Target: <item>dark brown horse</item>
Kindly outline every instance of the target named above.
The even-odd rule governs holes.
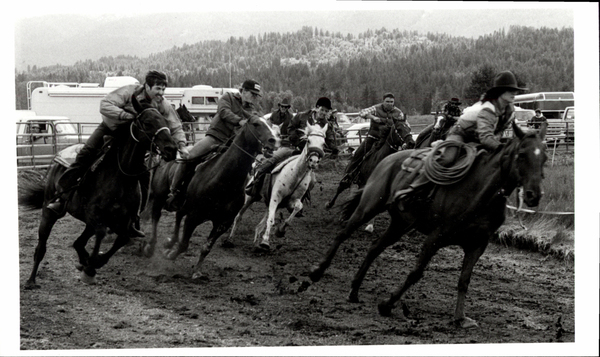
[[[170,134],[166,120],[155,108],[140,105],[134,97],[133,102],[135,109],[139,114],[131,124],[117,129],[114,142],[94,171],[86,173],[82,181],[66,204],[66,211],[59,215],[46,207],[53,198],[58,180],[65,170],[64,166],[54,163],[47,174],[45,186],[42,182],[26,184],[19,198],[19,204],[30,209],[42,209],[42,216],[38,232],[38,242],[34,256],[34,264],[26,288],[37,288],[35,281],[38,268],[46,252],[47,240],[56,221],[68,213],[86,224],[85,229],[73,244],[79,258],[78,269],[82,271],[81,280],[86,283],[94,283],[96,271],[107,263],[110,257],[129,241],[129,228],[137,215],[141,199],[138,179],[147,171],[144,158],[147,151],[151,149],[159,152],[165,160],[172,160],[176,157],[177,147]],[[110,250],[105,253],[100,253],[100,245],[107,232],[107,228],[118,235]],[[95,234],[95,244],[91,256],[85,248],[87,242]]]
[[[374,143],[370,151],[361,158],[357,158],[361,162],[357,165],[353,165],[351,161],[346,168],[346,171],[339,183],[334,197],[325,205],[326,209],[333,207],[339,195],[353,184],[363,187],[366,183],[370,175],[379,162],[387,156],[400,150],[404,147],[410,149],[414,147],[415,143],[412,137],[410,127],[402,123],[397,126],[390,126],[386,127],[388,131],[378,142]],[[364,142],[360,144],[364,145]]]
[[[323,260],[308,274],[313,282],[320,280],[339,247],[361,225],[387,209],[391,217],[391,222],[385,233],[373,242],[360,268],[353,278],[349,300],[357,303],[359,288],[371,263],[389,246],[395,243],[409,230],[415,229],[426,235],[415,267],[408,275],[403,285],[392,293],[391,297],[379,304],[379,314],[389,316],[394,305],[408,289],[420,279],[429,261],[439,249],[451,245],[460,245],[465,253],[458,285],[458,298],[453,320],[463,327],[477,326],[476,322],[465,316],[464,309],[465,297],[473,268],[487,246],[489,239],[504,221],[507,198],[516,187],[522,187],[525,193],[524,200],[528,206],[537,206],[541,196],[541,183],[543,176],[543,165],[546,160],[545,147],[542,141],[545,134],[545,126],[539,133],[523,131],[513,123],[515,137],[493,153],[482,153],[477,156],[471,168],[462,180],[448,186],[437,186],[432,197],[423,201],[409,205],[395,199],[395,194],[400,187],[394,184],[402,173],[401,167],[404,160],[411,156],[411,151],[404,151],[388,156],[376,168],[362,191],[349,201],[344,216],[350,216],[345,228],[339,232]]]
[[[443,113],[439,113],[435,118],[435,121],[420,132],[415,142],[415,149],[430,147],[432,143],[439,140],[443,140],[446,138],[449,131],[458,119],[457,117]]]
[[[201,264],[218,238],[232,226],[235,217],[244,203],[245,194],[243,189],[256,157],[261,151],[264,146],[272,150],[280,146],[279,129],[276,125],[271,126],[264,118],[252,117],[240,130],[226,151],[198,166],[190,182],[186,192],[186,200],[182,208],[176,212],[176,222],[172,236],[164,245],[166,249],[165,256],[169,259],[174,259],[188,249],[189,241],[193,232],[197,226],[207,221],[211,221],[213,225],[212,231],[207,238],[207,242],[202,248],[199,260],[194,269],[192,278],[199,278]],[[172,176],[171,163],[159,167],[155,173],[152,182],[152,223],[153,227],[151,240],[144,245],[143,252],[148,257],[153,255],[157,239],[157,226],[169,192],[170,182]],[[181,239],[179,239],[179,228],[184,215],[186,218]]]

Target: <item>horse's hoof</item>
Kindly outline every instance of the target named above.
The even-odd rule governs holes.
[[[166,249],[170,249],[175,245],[176,241],[175,241],[168,239],[167,240],[163,245],[164,248]]]
[[[267,243],[263,242],[258,245],[258,249],[265,251],[270,251],[270,245]]]
[[[323,273],[318,267],[314,267],[309,274],[309,277],[313,283],[319,282],[323,275]]]
[[[276,237],[281,238],[285,236],[285,229],[283,229],[277,228],[274,233]]]
[[[328,203],[325,204],[325,209],[328,210],[332,207],[332,204]]]
[[[299,293],[306,291],[311,284],[307,281],[303,281],[299,287],[298,290]]]
[[[348,302],[353,303],[361,303],[361,302],[358,297],[358,293],[353,291],[351,291],[348,297]]]
[[[393,307],[393,306],[388,305],[386,302],[380,302],[378,305],[378,311],[381,316],[391,316],[391,311]]]
[[[233,248],[235,247],[234,243],[229,240],[226,240],[222,242],[221,245],[222,248]]]
[[[373,224],[369,224],[367,227],[366,226],[364,230],[367,231],[365,232],[373,233],[374,229],[374,228]]]
[[[471,328],[477,328],[479,327],[476,321],[472,319],[467,317],[463,317],[462,319],[455,320],[455,324],[462,328],[466,329]]]
[[[193,280],[191,281],[200,282],[205,282],[209,281],[209,280],[208,276],[205,275],[200,272],[194,272],[191,278]]]
[[[82,269],[80,276],[80,280],[85,284],[90,285],[94,285],[96,284],[96,280],[95,276],[90,276],[83,270]]]
[[[143,244],[142,249],[143,254],[146,258],[150,258],[153,256],[154,252],[154,246],[147,244]]]
[[[82,264],[78,264],[75,266],[78,271],[83,271],[83,267],[84,268]]]
[[[27,281],[24,287],[25,290],[29,290],[40,289],[41,287],[41,286],[32,281]]]
[[[173,250],[165,250],[164,255],[165,258],[169,260],[174,260],[176,259],[178,255],[177,251]]]

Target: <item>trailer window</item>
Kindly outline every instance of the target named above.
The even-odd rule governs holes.
[[[212,104],[216,105],[218,100],[218,97],[206,97],[207,101],[206,105],[207,103],[208,105]]]
[[[199,105],[204,105],[204,97],[192,97],[192,104]]]

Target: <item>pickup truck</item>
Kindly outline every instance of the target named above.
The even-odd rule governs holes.
[[[575,108],[573,106],[565,108],[562,118],[558,119],[547,119],[548,125],[547,131],[547,135],[548,141],[558,141],[562,140],[565,142],[574,142],[574,127]]]
[[[57,116],[17,115],[16,128],[16,141],[17,163],[18,168],[22,169],[29,168],[42,168],[50,165],[54,156],[61,150],[73,144],[85,142],[89,136],[80,133],[78,126],[67,117]]]

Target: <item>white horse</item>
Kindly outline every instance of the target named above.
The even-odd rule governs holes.
[[[307,141],[301,154],[290,157],[277,165],[271,172],[271,181],[264,184],[269,184],[270,197],[265,197],[265,202],[268,206],[268,211],[256,227],[254,242],[261,249],[270,249],[269,239],[271,230],[275,223],[275,215],[278,208],[286,208],[291,212],[290,216],[276,229],[276,236],[283,236],[286,228],[298,212],[303,209],[302,199],[315,180],[313,170],[317,167],[320,160],[324,154],[325,136],[328,124],[322,127],[317,124],[306,126],[303,137]],[[246,195],[244,205],[235,218],[228,241],[231,242],[238,224],[241,220],[244,213],[250,205],[256,201],[252,196]],[[261,232],[265,232],[259,244],[258,243]]]

